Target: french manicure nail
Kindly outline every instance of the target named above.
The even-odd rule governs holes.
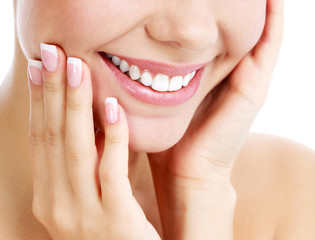
[[[35,85],[42,85],[43,81],[42,72],[43,67],[42,66],[42,62],[40,61],[38,61],[30,59],[28,61],[28,71],[30,79]]]
[[[54,72],[57,70],[58,66],[58,55],[56,46],[52,45],[45,44],[41,43],[41,50],[42,60],[45,67],[48,72]]]
[[[77,58],[69,57],[67,61],[67,74],[68,82],[69,86],[74,88],[78,87],[81,83],[82,77],[82,60]]]
[[[106,117],[108,124],[115,124],[117,122],[118,116],[118,108],[117,99],[113,97],[109,97],[105,99],[105,105]]]

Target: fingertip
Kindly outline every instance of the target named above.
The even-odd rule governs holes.
[[[105,113],[107,124],[111,125],[115,124],[118,120],[118,102],[116,98],[114,97],[107,97],[105,100]]]
[[[42,62],[37,60],[28,59],[28,75],[30,82],[37,86],[41,86],[43,83],[43,78],[42,74],[43,68]]]
[[[73,88],[76,88],[80,86],[82,81],[82,72],[83,68],[82,64],[82,60],[78,58],[72,57],[68,57],[67,62],[67,73],[68,85]]]
[[[84,87],[87,87],[91,93],[92,91],[92,79],[90,69],[87,63],[83,60],[81,60],[82,62],[82,76],[81,76],[82,78],[81,83],[82,81],[81,85],[87,85]]]
[[[104,202],[106,202],[110,199],[112,199],[114,194],[120,194],[125,191],[123,189],[126,187],[115,187],[116,193],[111,189],[107,188],[110,186],[117,186],[122,183],[125,184],[125,181],[121,181],[118,179],[125,179],[128,175],[128,146],[129,138],[128,125],[126,119],[125,112],[122,106],[118,102],[117,98],[113,97],[109,97],[104,100],[105,109],[104,130],[104,142],[103,152],[100,164],[99,172],[100,180],[102,188],[102,197]]]
[[[83,60],[82,61],[82,71],[83,79],[87,79],[85,78],[91,79],[91,74],[90,69],[87,63]]]
[[[129,137],[129,132],[128,125],[124,109],[123,108],[115,97],[109,97],[104,100],[105,106],[105,134],[107,139],[115,139],[119,141],[125,142],[128,141]]]
[[[118,102],[117,98],[113,97],[107,97],[104,102],[105,104],[105,113],[106,121],[107,125],[111,125],[120,124],[125,125],[126,121],[126,117],[125,112],[123,108]]]
[[[66,61],[67,57],[64,51],[60,46],[54,44],[50,44],[42,43],[40,44],[42,63],[43,61],[43,72],[48,75],[54,74],[54,73],[59,71],[64,72],[65,70]]]

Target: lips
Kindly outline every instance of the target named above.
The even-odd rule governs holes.
[[[189,100],[194,95],[198,88],[202,75],[206,63],[195,65],[182,66],[178,67],[170,65],[158,63],[152,61],[140,60],[132,58],[117,56],[111,60],[109,59],[113,56],[103,53],[100,53],[106,65],[111,71],[120,86],[131,95],[137,99],[145,103],[157,105],[176,105],[181,104]],[[153,80],[147,86],[141,79],[146,79],[149,73]],[[183,86],[179,82],[188,77],[193,78]],[[137,79],[132,80],[131,77],[134,78],[135,74],[129,72],[134,70],[139,71]],[[116,62],[119,57],[120,63]],[[143,78],[139,76],[142,74]]]

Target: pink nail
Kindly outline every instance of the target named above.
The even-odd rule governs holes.
[[[67,63],[67,74],[69,86],[74,88],[78,87],[81,83],[82,79],[82,60],[77,58],[69,57]]]
[[[58,66],[58,55],[56,46],[44,44],[42,42],[41,46],[41,50],[42,60],[45,67],[48,72],[54,72],[57,70]]]
[[[42,63],[41,61],[37,61],[29,59],[28,62],[28,70],[29,76],[32,82],[36,85],[42,85],[43,81],[42,72]]]
[[[106,117],[108,124],[115,124],[117,122],[118,116],[118,108],[117,99],[112,97],[107,97],[105,101],[105,105]]]

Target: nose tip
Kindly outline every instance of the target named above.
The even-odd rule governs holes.
[[[182,49],[193,51],[202,51],[215,43],[218,37],[218,30],[213,17],[209,11],[202,10],[198,11],[182,6],[180,10],[177,6],[177,9],[169,12],[165,14],[153,17],[146,25],[146,29],[149,35],[154,39],[165,44],[173,45],[178,47]]]

